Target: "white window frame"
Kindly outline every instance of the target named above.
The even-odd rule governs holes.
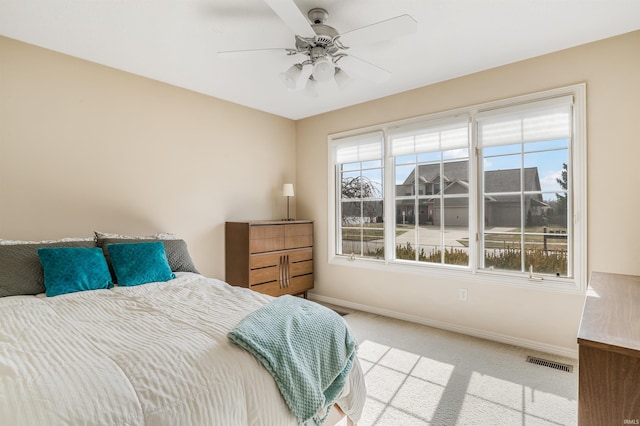
[[[431,277],[474,281],[490,284],[527,287],[570,293],[582,293],[586,292],[587,272],[587,186],[586,83],[574,85],[428,115],[334,134],[328,136],[328,263],[334,265],[344,265],[369,269],[422,274]],[[395,226],[385,226],[390,221],[395,221],[395,189],[394,165],[388,141],[388,131],[395,127],[415,124],[427,120],[438,120],[466,114],[470,116],[472,121],[469,171],[469,175],[477,177],[470,181],[470,212],[469,233],[471,237],[478,234],[478,184],[477,171],[478,157],[476,115],[490,110],[511,107],[563,96],[573,96],[572,139],[569,150],[570,172],[573,189],[573,210],[570,218],[573,222],[573,257],[573,278],[538,275],[529,276],[520,272],[478,269],[478,243],[470,256],[469,267],[389,260],[394,257],[395,241]],[[336,178],[334,153],[339,139],[380,130],[384,135],[384,174],[385,259],[355,258],[336,254],[336,242],[338,226],[336,215],[336,193],[339,183]]]

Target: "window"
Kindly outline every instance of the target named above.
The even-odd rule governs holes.
[[[571,136],[571,115],[572,97],[562,97],[511,108],[500,109],[478,115],[478,144],[482,169],[481,247],[483,253],[481,267],[530,273],[553,274],[559,277],[572,276],[570,259],[572,247],[568,242],[572,233],[570,203],[572,182],[568,179],[569,151]]]
[[[370,262],[360,266],[421,269],[427,273],[449,276],[463,274],[473,279],[557,288],[583,288],[586,262],[586,201],[585,84],[465,108],[330,136],[329,259],[334,262],[361,260]]]
[[[335,159],[337,179],[337,186],[335,192],[339,200],[337,212],[339,220],[337,253],[350,256],[384,258],[384,245],[383,198],[384,193],[383,176],[383,135],[381,131],[338,140],[339,145],[335,151]]]
[[[395,259],[431,263],[469,266],[468,248],[457,242],[469,240],[469,120],[465,117],[441,121],[428,121],[412,126],[400,126],[389,130],[390,155],[393,160],[395,187]]]

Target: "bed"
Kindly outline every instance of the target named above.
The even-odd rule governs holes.
[[[183,241],[176,257],[170,243],[162,241],[171,271],[169,279],[165,280],[71,292],[48,297],[41,290],[39,272],[32,255],[41,247],[76,247],[105,249],[106,239],[96,241],[39,243],[10,248],[0,243],[0,295],[0,334],[0,425],[82,425],[86,424],[129,425],[299,425],[273,376],[256,356],[230,341],[227,335],[242,322],[274,302],[274,298],[200,275],[191,263]],[[353,421],[359,420],[364,402],[364,380],[356,357],[335,403]],[[7,294],[8,288],[15,293],[17,287],[34,294]],[[31,281],[17,286],[14,281],[19,278]],[[23,255],[10,254],[17,250]]]

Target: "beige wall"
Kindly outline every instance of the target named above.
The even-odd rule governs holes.
[[[233,220],[281,218],[286,214],[286,204],[280,193],[283,182],[295,182],[295,125],[293,121],[257,111],[112,69],[0,37],[0,239],[46,239],[70,236],[90,236],[93,230],[141,234],[172,231],[186,240],[197,267],[206,275],[224,279],[224,221]]]
[[[588,270],[640,274],[640,226],[638,222],[640,171],[640,118],[640,31],[628,34],[440,83],[297,122],[298,216],[313,219],[316,225],[316,295],[362,305],[380,311],[429,323],[442,323],[446,326],[535,346],[547,347],[560,353],[575,352],[577,331],[584,296],[456,280],[447,280],[430,277],[428,273],[418,274],[392,273],[327,264],[327,135],[333,133],[583,82],[587,83],[588,181]],[[469,302],[457,301],[460,287],[468,288]]]

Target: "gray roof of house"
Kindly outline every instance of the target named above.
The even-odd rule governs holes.
[[[520,191],[519,185],[520,169],[507,169],[503,170],[495,170],[485,171],[485,177],[484,181],[485,189],[485,193],[489,193],[516,192]],[[443,180],[445,183],[450,182],[468,182],[468,161],[444,162],[444,173]],[[439,183],[440,173],[440,164],[427,164],[418,166],[419,181],[434,183]],[[537,167],[524,168],[524,191],[540,191],[541,187]],[[411,173],[404,182],[403,185],[410,185],[414,183],[415,173]]]

